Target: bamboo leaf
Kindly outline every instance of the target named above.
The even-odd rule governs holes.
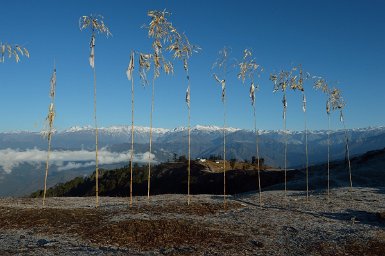
[[[94,70],[95,58],[94,50],[95,46],[95,37],[96,36],[92,35],[90,45],[90,50],[91,48],[89,59],[89,63],[92,69],[93,68]]]
[[[55,94],[56,84],[56,69],[54,69],[54,70],[51,77],[50,84],[50,97],[53,98],[54,98]]]
[[[126,73],[128,80],[131,80],[132,79],[132,75],[134,68],[134,52],[132,51],[130,56],[130,60]]]
[[[254,83],[251,83],[250,90],[250,96],[252,105],[256,104],[255,103],[255,88]]]
[[[188,86],[186,91],[186,95],[185,100],[187,104],[188,108],[190,108],[190,86]]]

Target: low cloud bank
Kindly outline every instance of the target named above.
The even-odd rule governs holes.
[[[52,151],[50,155],[50,165],[57,165],[57,170],[61,171],[86,167],[95,166],[95,151],[79,150],[72,151],[66,150],[63,151]],[[36,149],[31,149],[22,151],[11,149],[0,150],[0,167],[7,173],[11,173],[14,168],[18,167],[21,163],[40,164],[47,160],[47,151]],[[99,150],[99,164],[113,164],[126,162],[128,163],[131,155],[131,151],[119,152],[111,152],[104,148]],[[146,153],[134,154],[133,162],[147,162],[149,158],[149,152]],[[155,154],[151,154],[152,162],[155,158]]]

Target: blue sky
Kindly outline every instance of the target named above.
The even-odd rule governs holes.
[[[78,20],[81,15],[102,14],[113,35],[108,39],[101,35],[96,38],[95,61],[98,83],[98,126],[122,125],[131,123],[130,86],[125,74],[131,50],[151,52],[151,41],[142,25],[149,22],[146,11],[167,9],[173,14],[169,19],[179,31],[185,32],[191,42],[200,46],[203,50],[190,58],[191,92],[191,125],[223,125],[223,108],[220,95],[220,87],[213,78],[211,68],[219,50],[224,46],[232,47],[232,57],[240,59],[244,48],[253,48],[255,59],[266,69],[258,81],[260,89],[256,96],[258,127],[262,129],[282,129],[282,94],[272,94],[273,85],[268,79],[271,72],[290,68],[292,64],[302,64],[304,69],[314,75],[324,76],[335,83],[342,91],[347,104],[345,111],[347,126],[351,128],[385,125],[385,116],[383,112],[385,96],[385,34],[385,2],[380,0],[362,1],[341,0],[285,1],[201,1],[96,1],[84,0],[53,1],[40,0],[36,1],[8,1],[2,4],[0,20],[0,42],[21,44],[29,49],[31,56],[17,64],[9,59],[0,64],[0,114],[1,122],[0,131],[17,130],[29,130],[38,131],[42,128],[49,104],[48,89],[54,60],[56,60],[57,72],[56,118],[55,127],[60,130],[72,126],[93,124],[93,98],[92,71],[88,63],[90,32],[79,30]],[[187,109],[184,101],[186,84],[182,63],[175,59],[175,75],[163,75],[156,82],[154,127],[172,128],[187,125]],[[237,71],[228,74],[227,82],[228,110],[227,119],[228,126],[253,129],[252,109],[248,95],[248,85],[243,85],[236,77]],[[325,111],[325,96],[315,91],[307,83],[308,125],[310,129],[327,129],[327,117]],[[135,75],[136,105],[136,125],[149,126],[151,87],[142,88],[137,71]],[[301,105],[301,98],[299,92],[288,92],[288,130],[302,130],[304,121]],[[342,128],[335,113],[333,119],[333,128]]]

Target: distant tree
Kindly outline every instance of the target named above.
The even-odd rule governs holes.
[[[176,162],[177,160],[177,156],[179,156],[175,153],[173,153],[173,161]]]
[[[244,159],[244,163],[249,163],[248,159]]]
[[[256,157],[254,156],[252,156],[251,163],[254,164],[256,163]]]
[[[235,168],[236,160],[237,159],[234,158],[230,159],[230,165],[233,170]]]
[[[187,160],[186,156],[185,155],[181,155],[180,157],[179,155],[178,161],[181,162],[186,162]]]
[[[260,165],[263,166],[264,164],[264,158],[260,158],[259,161],[260,161]]]

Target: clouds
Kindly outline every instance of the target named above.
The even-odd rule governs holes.
[[[50,165],[55,165],[58,171],[62,171],[86,167],[90,167],[95,165],[95,151],[79,150],[72,151],[68,150],[64,150],[62,151],[52,151],[50,155]],[[48,152],[34,148],[22,151],[19,150],[9,149],[0,150],[0,167],[7,173],[11,173],[13,168],[18,167],[20,164],[25,163],[36,165],[40,164],[46,161]],[[104,148],[99,150],[99,164],[113,164],[127,162],[128,164],[130,157],[130,151],[120,152],[111,152]],[[134,154],[134,162],[147,162],[149,158],[149,152],[144,153]],[[151,154],[151,160],[154,161],[155,155]]]

